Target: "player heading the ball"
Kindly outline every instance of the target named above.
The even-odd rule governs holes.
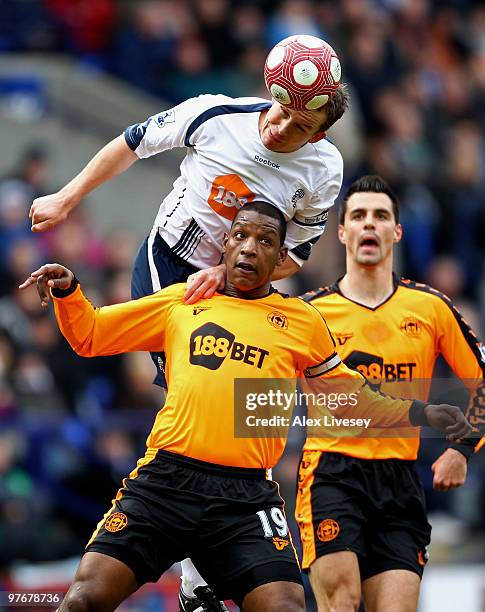
[[[273,98],[281,104],[299,110],[315,110],[324,106],[333,95],[339,86],[341,78],[341,69],[340,62],[333,48],[322,39],[307,35],[297,35],[286,38],[278,43],[269,53],[264,66],[264,76],[266,85]]]

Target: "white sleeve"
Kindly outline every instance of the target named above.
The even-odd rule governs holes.
[[[172,108],[161,112],[148,118],[144,123],[139,123],[128,127],[124,133],[126,142],[139,158],[145,158],[169,149],[186,146],[192,146],[197,143],[195,134],[188,143],[189,130],[200,115],[210,108],[226,103],[228,98],[222,95],[202,95],[195,98],[191,98]]]
[[[322,181],[310,197],[300,200],[297,204],[293,218],[287,223],[287,232],[285,244],[289,249],[289,254],[300,266],[309,259],[312,247],[324,232],[329,208],[333,206],[341,188],[343,176],[343,161],[339,152],[334,148],[334,153],[323,167]]]

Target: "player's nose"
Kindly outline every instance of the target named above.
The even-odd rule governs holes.
[[[241,249],[241,253],[244,254],[253,254],[256,252],[256,248],[257,242],[255,238],[250,236],[246,238],[242,244]]]
[[[292,120],[293,119],[289,118],[287,119],[283,119],[279,122],[278,127],[278,134],[281,138],[282,137],[286,136],[292,128]]]

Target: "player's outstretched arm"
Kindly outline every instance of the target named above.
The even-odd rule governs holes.
[[[456,406],[444,404],[434,405],[415,400],[400,399],[384,395],[371,389],[366,381],[359,394],[358,404],[355,409],[363,412],[365,416],[371,419],[371,427],[376,428],[386,427],[419,426],[428,426],[446,433],[447,440],[457,441],[471,434],[472,428],[462,411]]]
[[[370,428],[382,428],[418,426],[428,426],[446,432],[448,440],[460,440],[472,434],[472,427],[459,407],[443,404],[435,405],[416,400],[394,398],[373,390],[362,374],[343,363],[335,350],[335,343],[325,322],[321,315],[313,310],[312,338],[308,344],[308,352],[305,357],[305,366],[299,370],[304,373],[305,391],[310,391],[312,396],[326,395],[330,392],[336,397],[341,398],[346,401],[338,401],[332,412],[340,418],[364,418],[369,419]],[[309,406],[309,415],[310,408],[318,413],[319,406]]]
[[[466,415],[472,425],[476,428],[474,436],[463,440],[459,443],[451,443],[449,448],[458,451],[468,461],[480,447],[481,441],[485,435],[485,420],[482,406],[485,395],[484,379],[485,373],[485,353],[481,341],[448,297],[429,287],[429,293],[434,294],[434,305],[436,310],[435,323],[436,327],[435,336],[437,338],[439,351],[470,393],[469,404],[466,411]],[[446,490],[442,487],[460,486],[462,475],[467,472],[463,467],[461,457],[446,452],[435,462],[434,479],[435,488],[439,490]]]
[[[33,232],[42,232],[50,229],[67,218],[71,210],[77,206],[81,200],[97,187],[112,178],[126,171],[139,157],[129,148],[122,134],[103,147],[91,160],[80,173],[56,193],[34,199],[29,214]]]
[[[87,357],[110,355],[133,351],[159,351],[165,349],[165,333],[167,319],[173,307],[180,303],[180,289],[177,285],[140,299],[98,308],[94,307],[84,295],[78,281],[70,270],[58,264],[47,264],[34,272],[20,285],[19,289],[25,289],[36,283],[42,305],[46,306],[53,297],[55,315],[61,332],[77,354]]]
[[[305,378],[305,392],[310,391],[312,396],[317,397],[330,394],[340,399],[331,411],[337,418],[351,418],[368,419],[370,429],[397,428],[415,426],[429,426],[446,433],[448,440],[456,441],[470,435],[472,428],[460,408],[445,404],[435,405],[416,400],[395,398],[373,390],[361,374],[345,365],[340,359],[337,353],[333,352],[326,359],[315,365],[306,368],[304,372]],[[311,406],[312,414],[308,413],[312,417],[323,409]],[[326,328],[320,328],[321,335],[330,334]]]

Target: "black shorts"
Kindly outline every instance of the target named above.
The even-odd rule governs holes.
[[[112,507],[99,524],[85,551],[95,551],[117,558],[132,569],[140,586],[146,582],[156,582],[173,563],[190,557],[203,577],[215,590],[219,598],[241,602],[245,595],[258,586],[271,582],[286,581],[301,583],[301,576],[297,558],[286,523],[283,500],[279,495],[277,483],[266,479],[266,470],[228,467],[207,463],[159,450],[156,454],[149,451],[129,477],[125,479]]]
[[[421,577],[427,560],[426,546],[430,543],[431,527],[427,520],[423,488],[415,469],[414,462],[396,459],[374,460],[359,459],[341,454],[305,450],[300,463],[296,515],[303,546],[303,569],[307,570],[318,557],[331,553],[347,550],[355,552],[358,557],[362,581],[387,570],[402,569],[413,571]]]
[[[132,273],[131,288],[131,298],[136,299],[149,295],[165,287],[178,283],[185,282],[190,275],[199,270],[172,252],[170,248],[157,232],[153,232],[143,242],[136,256]],[[162,352],[150,353],[157,372],[154,383],[162,387],[167,388],[165,376],[165,354]],[[149,257],[149,247],[151,252]]]

